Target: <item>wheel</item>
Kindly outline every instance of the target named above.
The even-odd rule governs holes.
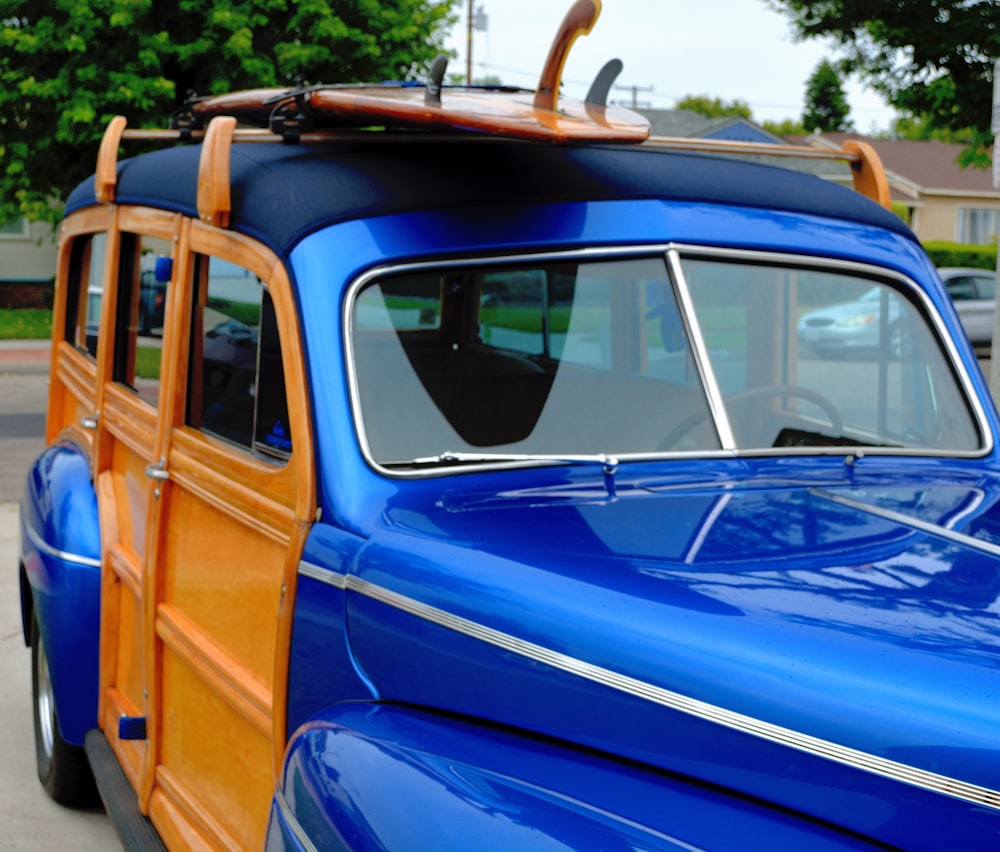
[[[808,388],[792,385],[769,385],[749,388],[723,398],[727,408],[752,399],[774,396],[781,397],[794,397],[808,400],[822,409],[830,421],[831,431],[835,434],[841,434],[843,430],[843,423],[841,415],[835,405],[823,395]],[[663,451],[671,449],[696,426],[711,415],[705,410],[690,415],[673,428],[658,446],[658,450]]]
[[[97,802],[96,787],[86,754],[82,748],[68,743],[61,736],[46,652],[38,627],[37,621],[33,619],[31,629],[32,688],[37,771],[40,783],[52,799],[63,805],[93,804]]]

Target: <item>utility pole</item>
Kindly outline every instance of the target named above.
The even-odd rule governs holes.
[[[472,81],[472,65],[473,43],[473,0],[468,0],[467,7],[467,52],[466,75],[466,85],[471,87]]]
[[[612,87],[617,90],[631,91],[631,101],[629,105],[632,109],[639,109],[640,105],[638,98],[638,92],[652,92],[655,88],[651,85],[647,87],[642,87],[635,85],[628,86],[620,85],[616,85]],[[648,107],[648,102],[642,105]]]
[[[473,62],[473,30],[480,32],[488,31],[488,18],[481,4],[473,13],[473,0],[468,0],[467,5],[467,51],[466,74],[466,85],[471,87],[473,80],[472,72]]]

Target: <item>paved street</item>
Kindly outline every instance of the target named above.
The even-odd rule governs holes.
[[[47,351],[43,346],[16,350],[9,345],[0,347],[0,684],[0,803],[0,852],[29,852],[66,849],[100,852],[122,848],[103,810],[70,810],[53,803],[44,792],[36,778],[31,702],[30,653],[22,639],[17,573],[18,545],[17,507],[27,466],[44,445],[44,416],[47,399],[48,376]]]
[[[100,852],[120,849],[115,832],[102,810],[71,810],[55,804],[44,792],[36,777],[31,700],[30,652],[23,643],[16,567],[18,546],[17,505],[12,502],[0,502],[0,684],[0,775],[0,850],[14,852],[39,852],[60,849]]]

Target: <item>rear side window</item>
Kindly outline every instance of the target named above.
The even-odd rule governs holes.
[[[77,349],[92,357],[96,356],[103,288],[102,274],[105,261],[107,238],[104,232],[78,237],[72,245],[68,290],[65,333],[65,339]]]
[[[270,459],[283,460],[288,458],[292,449],[277,324],[272,299],[262,281],[243,267],[215,258],[199,256],[195,265],[197,280],[193,313],[187,418],[189,425]]]
[[[169,241],[145,235],[123,233],[116,327],[114,378],[155,406],[159,398],[163,327],[173,265],[172,245]]]

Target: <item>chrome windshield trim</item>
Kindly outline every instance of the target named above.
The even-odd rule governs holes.
[[[813,496],[885,519],[924,532],[946,539],[952,542],[996,556],[1000,556],[1000,545],[965,534],[945,526],[926,521],[892,510],[884,508],[820,488],[810,488],[809,493]]]
[[[530,660],[640,699],[782,746],[895,781],[974,804],[1000,810],[1000,791],[991,789],[895,761],[771,723],[693,698],[585,661],[481,624],[348,574],[345,578],[347,589],[416,617]]]
[[[956,376],[982,438],[983,445],[975,451],[946,452],[913,450],[913,454],[930,454],[952,458],[969,457],[979,458],[991,454],[995,448],[994,435],[980,397],[976,391],[972,379],[961,358],[951,333],[945,325],[938,309],[925,290],[908,276],[891,268],[855,261],[797,253],[726,248],[674,242],[667,244],[667,252],[677,252],[679,256],[684,257],[731,261],[745,260],[750,262],[772,264],[776,263],[791,264],[801,267],[855,274],[867,278],[893,281],[915,297],[946,352],[949,365],[955,370]],[[863,447],[864,454],[883,454],[884,448]]]
[[[497,264],[509,265],[530,262],[599,260],[615,257],[660,257],[665,260],[691,341],[696,369],[701,377],[723,450],[650,453],[614,453],[621,462],[644,460],[743,458],[770,456],[859,456],[907,456],[937,458],[983,458],[995,450],[994,436],[986,411],[951,336],[931,298],[911,278],[891,268],[854,261],[799,253],[718,247],[679,242],[661,243],[533,252],[528,250],[519,253],[379,265],[361,274],[348,286],[342,306],[342,354],[346,368],[351,414],[363,459],[378,474],[395,479],[418,479],[460,474],[476,471],[501,471],[524,467],[525,462],[481,462],[408,470],[389,467],[374,458],[368,439],[360,403],[359,383],[352,348],[354,334],[353,310],[357,294],[373,280],[386,275],[433,269],[442,270]],[[933,448],[859,447],[826,447],[737,449],[698,322],[692,322],[694,311],[681,266],[685,257],[786,265],[855,274],[874,279],[891,280],[915,296],[944,348],[981,437],[982,445],[974,450],[941,451]]]
[[[51,557],[73,564],[95,568],[101,568],[101,560],[57,549],[48,544],[41,536],[28,522],[22,520],[21,526],[30,541],[38,550]]]
[[[666,254],[667,263],[674,285],[686,328],[691,340],[694,355],[693,359],[707,397],[710,412],[723,450],[736,452],[737,448],[735,437],[726,410],[723,397],[701,329],[680,260],[680,255],[676,248],[669,248]]]

